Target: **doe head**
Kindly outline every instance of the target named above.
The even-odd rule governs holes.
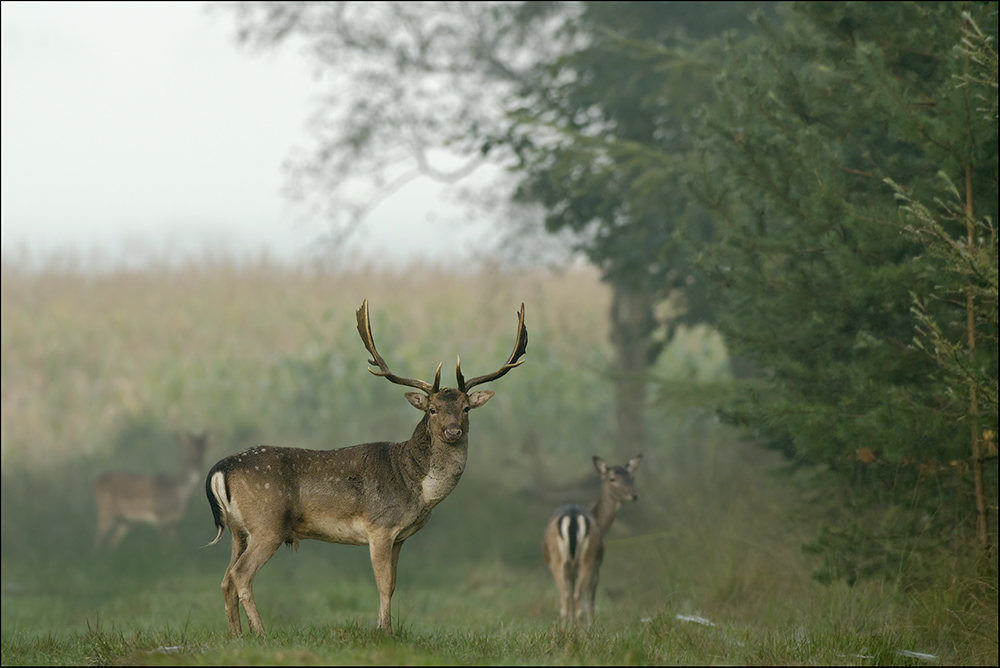
[[[634,486],[633,474],[640,464],[643,456],[640,454],[628,461],[627,466],[608,466],[600,457],[594,456],[593,461],[595,468],[601,476],[602,488],[607,488],[610,492],[612,499],[618,502],[635,501],[639,498]]]

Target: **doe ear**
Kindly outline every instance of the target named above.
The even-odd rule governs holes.
[[[426,411],[429,406],[429,397],[425,394],[418,392],[408,392],[404,394],[410,404],[419,410]]]
[[[483,390],[474,392],[468,395],[468,397],[470,404],[470,408],[477,408],[485,404],[489,399],[493,397],[495,393],[490,390]]]
[[[631,476],[641,463],[642,459],[642,454],[638,454],[627,463],[626,470]]]
[[[607,469],[605,462],[599,456],[593,456],[593,463],[595,468],[602,476],[606,473]]]

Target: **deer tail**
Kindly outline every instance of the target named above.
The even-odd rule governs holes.
[[[225,472],[216,465],[209,474],[206,480],[206,493],[212,512],[215,525],[217,529],[217,533],[214,539],[205,545],[205,547],[216,544],[222,536],[226,525],[225,521],[230,504],[228,488]]]
[[[560,550],[563,554],[564,561],[576,561],[579,553],[585,550],[589,541],[592,530],[591,523],[588,517],[574,508],[570,508],[559,520]]]

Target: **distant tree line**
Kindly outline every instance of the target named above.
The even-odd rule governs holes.
[[[503,195],[515,211],[540,211],[543,231],[568,237],[613,288],[611,321],[619,459],[643,450],[649,369],[680,324],[710,323],[726,336],[740,390],[720,400],[719,413],[802,470],[810,470],[848,502],[811,545],[827,557],[819,577],[826,580],[899,572],[914,553],[957,553],[972,545],[995,570],[997,481],[997,3],[438,3],[241,3],[235,13],[242,42],[265,49],[287,42],[303,45],[331,90],[315,117],[316,146],[291,161],[293,185],[328,218],[333,236],[349,234],[376,199],[421,174],[455,182],[486,162],[504,167]],[[447,169],[434,161],[437,148],[463,160]],[[372,185],[365,198],[351,200],[359,176]]]

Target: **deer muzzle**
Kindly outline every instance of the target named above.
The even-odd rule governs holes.
[[[451,444],[459,441],[463,434],[463,430],[457,426],[451,426],[445,428],[443,432],[443,439]]]

